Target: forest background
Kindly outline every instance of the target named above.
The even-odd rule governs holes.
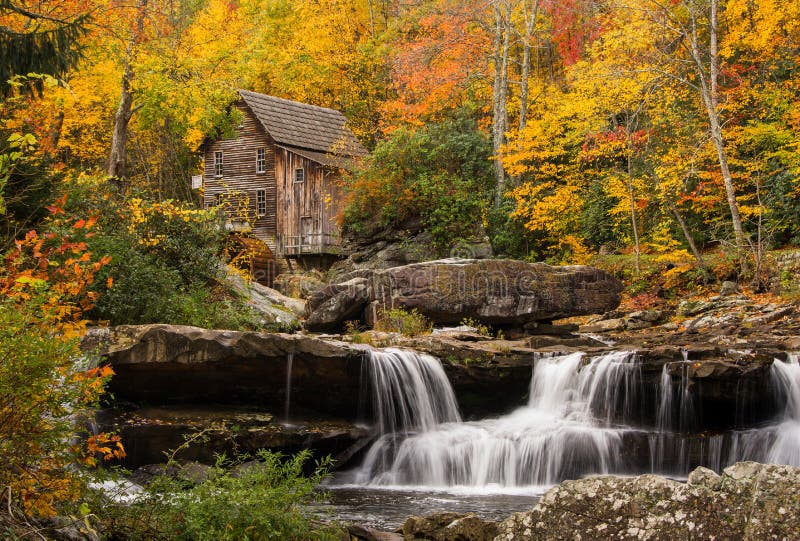
[[[562,263],[590,263],[599,254],[630,254],[636,271],[650,254],[677,266],[707,267],[703,252],[715,249],[736,259],[725,272],[758,281],[765,249],[800,243],[798,72],[800,8],[791,2],[614,0],[465,0],[398,1],[360,0],[113,0],[26,2],[5,0],[0,7],[7,31],[43,32],[73,24],[74,59],[57,70],[58,79],[35,79],[33,92],[23,92],[30,84],[4,85],[3,137],[6,156],[14,151],[14,135],[32,137],[25,158],[47,160],[47,176],[22,189],[13,167],[5,166],[3,233],[6,245],[42,217],[42,204],[64,184],[108,175],[132,194],[149,201],[197,201],[189,180],[200,169],[198,147],[205,136],[225,133],[232,125],[229,106],[240,87],[341,110],[373,155],[348,182],[349,203],[342,219],[345,231],[357,237],[413,223],[430,232],[443,252],[463,238],[487,233],[497,255]],[[4,77],[28,74],[4,65]]]

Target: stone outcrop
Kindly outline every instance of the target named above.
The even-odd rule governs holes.
[[[186,326],[153,324],[137,326],[121,326],[91,333],[84,342],[85,348],[105,357],[115,372],[108,389],[118,401],[155,405],[180,403],[191,404],[243,404],[258,405],[266,411],[283,411],[285,403],[288,359],[292,359],[291,397],[297,405],[316,412],[323,412],[330,418],[353,419],[357,416],[362,352],[347,344],[300,334],[267,333],[209,330]]]
[[[721,476],[705,468],[698,468],[691,473],[686,484],[655,475],[645,475],[634,478],[602,476],[564,482],[547,492],[531,511],[519,513],[500,523],[496,541],[527,539],[555,540],[568,539],[596,540],[609,539],[665,540],[680,539],[722,539],[737,540],[796,539],[800,528],[800,469],[787,466],[769,465],[746,462],[728,467]]]
[[[492,541],[497,533],[497,523],[486,521],[471,513],[466,515],[450,512],[442,512],[423,517],[415,516],[409,517],[403,525],[401,529],[404,541],[424,540],[437,541]]]
[[[478,231],[471,239],[461,239],[444,251],[437,249],[430,233],[419,231],[420,223],[408,224],[412,230],[404,229],[373,232],[361,239],[347,239],[350,253],[347,258],[334,264],[331,269],[332,275],[341,276],[360,270],[384,269],[438,259],[446,254],[452,257],[459,257],[467,259],[487,259],[494,255],[489,239],[483,231]]]
[[[265,286],[254,281],[246,281],[235,271],[229,268],[226,275],[226,280],[234,290],[245,299],[247,304],[260,316],[262,325],[268,328],[289,330],[299,328],[300,324],[299,319],[304,313],[305,307],[304,301],[288,297],[278,291]]]
[[[307,329],[330,331],[361,311],[372,301],[387,309],[396,308],[415,309],[438,324],[457,324],[465,318],[471,318],[492,325],[507,327],[522,327],[528,323],[603,312],[616,308],[620,301],[621,283],[605,272],[586,266],[555,267],[544,264],[498,259],[448,259],[412,264],[381,270],[361,270],[346,276],[343,282],[322,289],[310,298],[306,307]]]
[[[326,285],[322,273],[316,270],[302,271],[281,274],[276,277],[274,283],[275,288],[281,293],[286,296],[297,299],[306,299],[314,293]]]
[[[340,324],[349,320],[359,318],[364,306],[370,299],[370,283],[368,279],[357,277],[341,283],[327,286],[312,295],[309,299],[309,306],[313,306],[307,315],[306,328],[313,330],[328,330],[337,328]]]
[[[123,466],[133,469],[143,465],[164,462],[165,454],[173,454],[173,459],[213,464],[219,455],[234,456],[243,453],[255,454],[258,450],[267,448],[287,454],[293,454],[303,449],[310,449],[317,458],[327,456],[337,458],[358,442],[373,437],[369,429],[340,421],[326,421],[292,418],[290,423],[271,414],[228,406],[177,406],[147,407],[129,411],[105,411],[98,415],[98,422],[103,430],[114,430],[122,439],[127,455],[121,462]]]

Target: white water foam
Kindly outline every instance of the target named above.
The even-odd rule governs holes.
[[[503,417],[475,422],[453,420],[432,426],[428,423],[404,422],[405,434],[384,430],[389,424],[385,397],[396,399],[396,389],[411,389],[414,396],[421,397],[419,404],[432,405],[439,393],[422,393],[419,384],[427,378],[408,370],[402,372],[393,364],[402,357],[395,352],[389,363],[374,374],[376,399],[382,406],[379,410],[382,435],[369,451],[363,465],[352,478],[357,485],[456,489],[462,492],[528,488],[527,493],[565,478],[594,473],[606,473],[620,468],[622,434],[627,428],[614,426],[611,422],[612,406],[620,402],[625,410],[625,390],[633,385],[638,369],[631,352],[615,352],[583,362],[583,353],[541,358],[535,362],[529,405]],[[409,416],[429,419],[438,416],[434,410],[427,414],[418,412]],[[412,358],[408,368],[423,367]],[[381,365],[387,358],[372,356]],[[380,386],[385,382],[390,382],[389,388]],[[416,425],[416,431],[407,428]]]
[[[368,365],[380,438],[371,446],[361,467],[339,480],[347,485],[368,486],[374,489],[440,491],[462,495],[496,493],[534,494],[562,480],[597,473],[632,474],[651,472],[684,477],[696,465],[705,465],[718,471],[740,460],[755,460],[800,466],[800,364],[795,354],[785,361],[776,360],[772,368],[772,386],[786,405],[781,421],[761,428],[707,435],[690,431],[697,423],[692,384],[688,375],[688,359],[681,362],[681,380],[673,383],[669,365],[663,368],[657,395],[655,430],[633,427],[642,396],[641,367],[633,352],[619,351],[588,359],[581,353],[535,357],[528,405],[502,417],[472,422],[461,422],[452,389],[437,358],[402,350],[371,351]],[[673,431],[674,423],[680,424],[678,433]]]

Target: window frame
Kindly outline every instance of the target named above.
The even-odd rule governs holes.
[[[267,172],[266,161],[266,147],[261,147],[256,149],[256,174],[264,174]]]
[[[304,167],[296,167],[294,170],[294,174],[293,183],[304,183],[305,181],[305,171]]]
[[[214,152],[214,160],[213,164],[214,168],[214,178],[220,178],[223,176],[224,156],[223,151],[219,150]]]
[[[267,212],[267,204],[266,189],[257,189],[256,192],[256,214],[258,218],[262,218],[266,216]]]

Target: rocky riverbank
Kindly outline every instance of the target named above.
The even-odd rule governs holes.
[[[530,511],[517,513],[502,522],[483,521],[476,516],[444,513],[423,517],[412,517],[396,532],[377,532],[359,526],[350,529],[351,539],[367,541],[387,540],[474,541],[551,540],[605,540],[609,539],[662,540],[694,539],[701,540],[736,540],[797,539],[800,531],[800,468],[744,462],[727,467],[721,476],[706,468],[696,468],[684,483],[653,474],[631,478],[608,476],[598,476],[564,482],[550,489]]]
[[[306,444],[320,451],[340,453],[366,436],[354,423],[368,421],[372,408],[364,390],[364,361],[369,347],[400,347],[430,354],[440,359],[466,419],[505,414],[527,402],[532,366],[537,356],[583,352],[585,360],[614,351],[634,351],[638,362],[636,408],[640,425],[656,426],[656,400],[665,370],[676,384],[685,380],[696,399],[697,425],[706,430],[725,430],[752,426],[772,418],[780,407],[771,391],[771,363],[800,349],[800,312],[795,305],[763,305],[738,295],[692,304],[689,313],[643,318],[653,323],[644,328],[586,333],[575,332],[577,325],[542,325],[543,332],[513,339],[493,338],[469,329],[444,330],[412,338],[393,333],[365,332],[347,335],[314,335],[223,331],[166,325],[126,326],[94,331],[84,341],[85,348],[103,356],[116,373],[108,388],[115,398],[107,424],[121,430],[132,452],[129,466],[142,465],[180,442],[183,435],[207,424],[244,427],[236,433],[217,432],[217,444],[206,446],[207,456],[187,453],[187,458],[209,460],[214,451],[240,449],[251,451],[263,444],[288,452]],[[642,319],[639,314],[614,312],[588,323]],[[241,422],[242,415],[261,416],[259,423]],[[305,435],[282,425],[295,420]],[[696,333],[698,316],[704,318],[703,334]],[[186,422],[186,411],[191,411],[195,418]]]

